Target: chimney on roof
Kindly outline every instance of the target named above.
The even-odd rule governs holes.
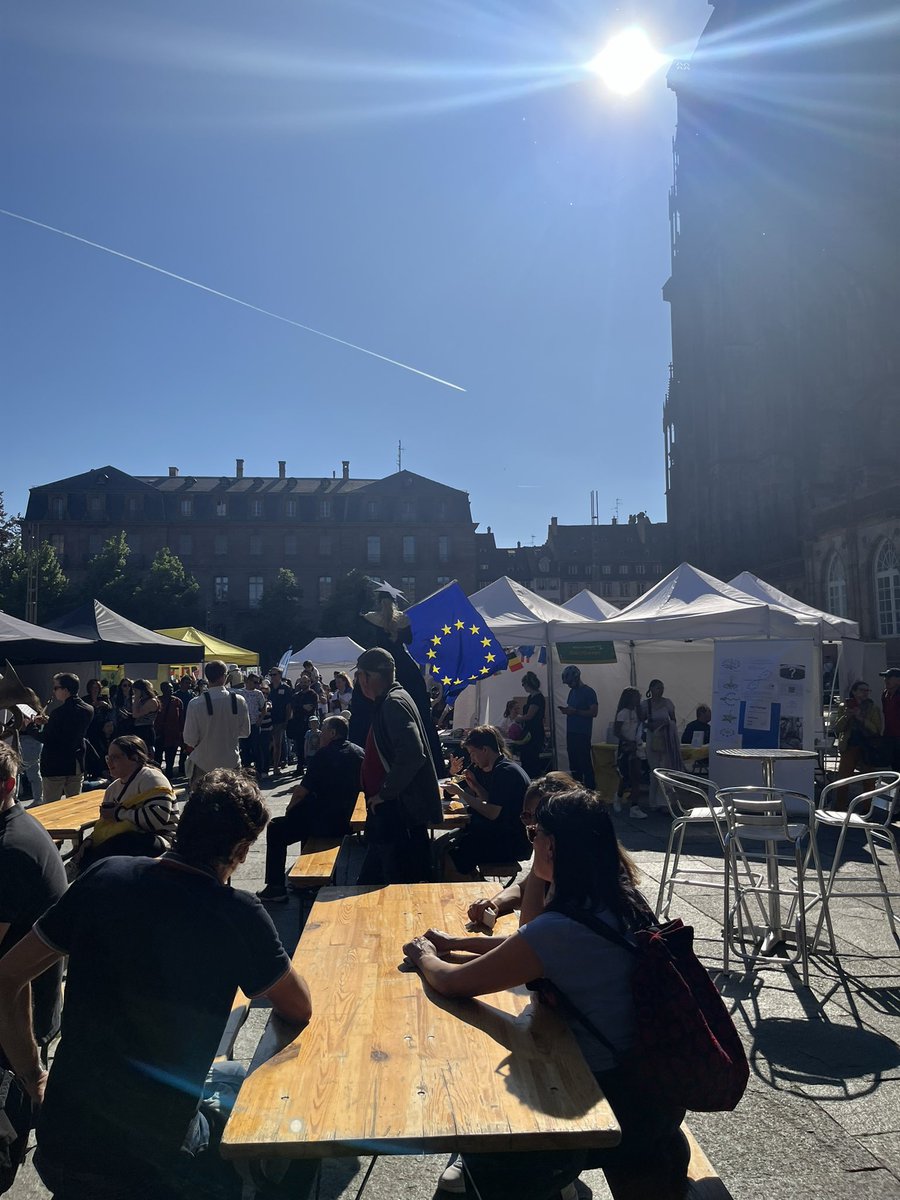
[[[555,516],[551,516],[551,527],[558,527],[558,518]]]
[[[278,475],[279,479],[286,479],[286,460],[278,460]]]
[[[244,474],[244,458],[236,458],[236,478],[242,479]]]
[[[349,460],[342,460],[342,479],[345,481],[349,480],[350,476],[349,472],[350,468],[350,464]]]
[[[179,468],[176,466],[169,466],[168,471],[168,476],[171,478],[178,477],[179,472]]]

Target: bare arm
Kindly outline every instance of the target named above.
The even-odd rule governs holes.
[[[275,1012],[286,1022],[301,1027],[307,1024],[312,1014],[312,1003],[308,985],[292,966],[289,971],[275,984],[263,994],[271,1002]]]
[[[531,870],[522,885],[522,900],[520,914],[520,925],[526,924],[545,910],[546,892],[545,883]]]
[[[14,1071],[34,1101],[41,1102],[46,1081],[46,1073],[43,1068],[33,1030],[31,999],[31,981],[47,969],[63,955],[51,948],[32,931],[27,934],[0,961],[0,1044]]]
[[[433,945],[424,937],[417,938],[403,947],[405,956],[421,973],[430,986],[442,995],[452,997],[473,997],[505,990],[522,984],[543,975],[543,967],[538,957],[520,934],[514,934],[487,953],[464,964],[446,963],[439,958]]]

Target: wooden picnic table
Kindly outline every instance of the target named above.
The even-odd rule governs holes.
[[[315,1013],[309,1025],[298,1038],[246,1078],[225,1131],[221,1152],[228,1158],[278,1157],[309,1158],[358,1154],[543,1149],[617,1144],[619,1127],[568,1029],[556,1014],[537,1004],[524,986],[476,1000],[444,999],[426,988],[417,973],[403,968],[402,944],[433,926],[462,933],[468,905],[484,893],[483,883],[323,888],[318,894],[294,956],[294,964],[310,985]]]
[[[443,816],[440,823],[430,827],[434,829],[440,829],[451,830],[463,827],[468,823],[468,815],[464,805],[460,801],[444,802]],[[350,833],[359,833],[365,831],[366,817],[365,793],[359,792],[350,823]]]
[[[49,803],[30,807],[28,811],[47,831],[55,841],[72,840],[76,846],[80,844],[86,832],[90,830],[99,819],[100,805],[105,793],[105,789],[95,789]]]

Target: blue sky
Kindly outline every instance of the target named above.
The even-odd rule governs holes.
[[[469,491],[474,519],[507,544],[542,540],[551,514],[566,523],[590,520],[590,490],[599,490],[601,520],[645,508],[654,520],[665,519],[661,417],[670,351],[668,312],[660,294],[669,270],[668,196],[676,103],[660,73],[636,97],[614,98],[580,68],[618,30],[640,22],[662,49],[687,58],[710,12],[706,0],[656,0],[618,4],[581,0],[256,0],[78,0],[11,0],[0,16],[0,207],[77,234],[464,386],[461,393],[49,232],[0,216],[0,374],[6,417],[3,488],[9,510],[23,510],[29,487],[110,462],[132,473],[228,474],[243,456],[248,474],[275,474],[282,457],[291,475],[329,475],[349,458],[353,475],[379,477],[395,469],[399,440],[405,467]]]

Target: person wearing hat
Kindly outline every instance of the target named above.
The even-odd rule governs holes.
[[[596,692],[586,685],[582,684],[580,670],[575,665],[569,665],[562,671],[562,682],[570,688],[566,704],[557,707],[566,717],[566,743],[570,775],[590,789],[596,787],[591,755],[591,737],[593,721],[598,711],[598,702]]]
[[[442,815],[440,792],[422,718],[413,699],[396,681],[394,656],[378,647],[365,651],[357,660],[357,681],[364,697],[373,703],[372,722],[365,743],[361,780],[367,807],[366,835],[370,848],[359,879],[359,883],[410,883],[427,881],[432,875],[428,826],[440,822]]]
[[[892,667],[880,673],[885,682],[882,698],[882,707],[884,722],[883,744],[889,757],[889,767],[894,771],[900,770],[900,668]]]

